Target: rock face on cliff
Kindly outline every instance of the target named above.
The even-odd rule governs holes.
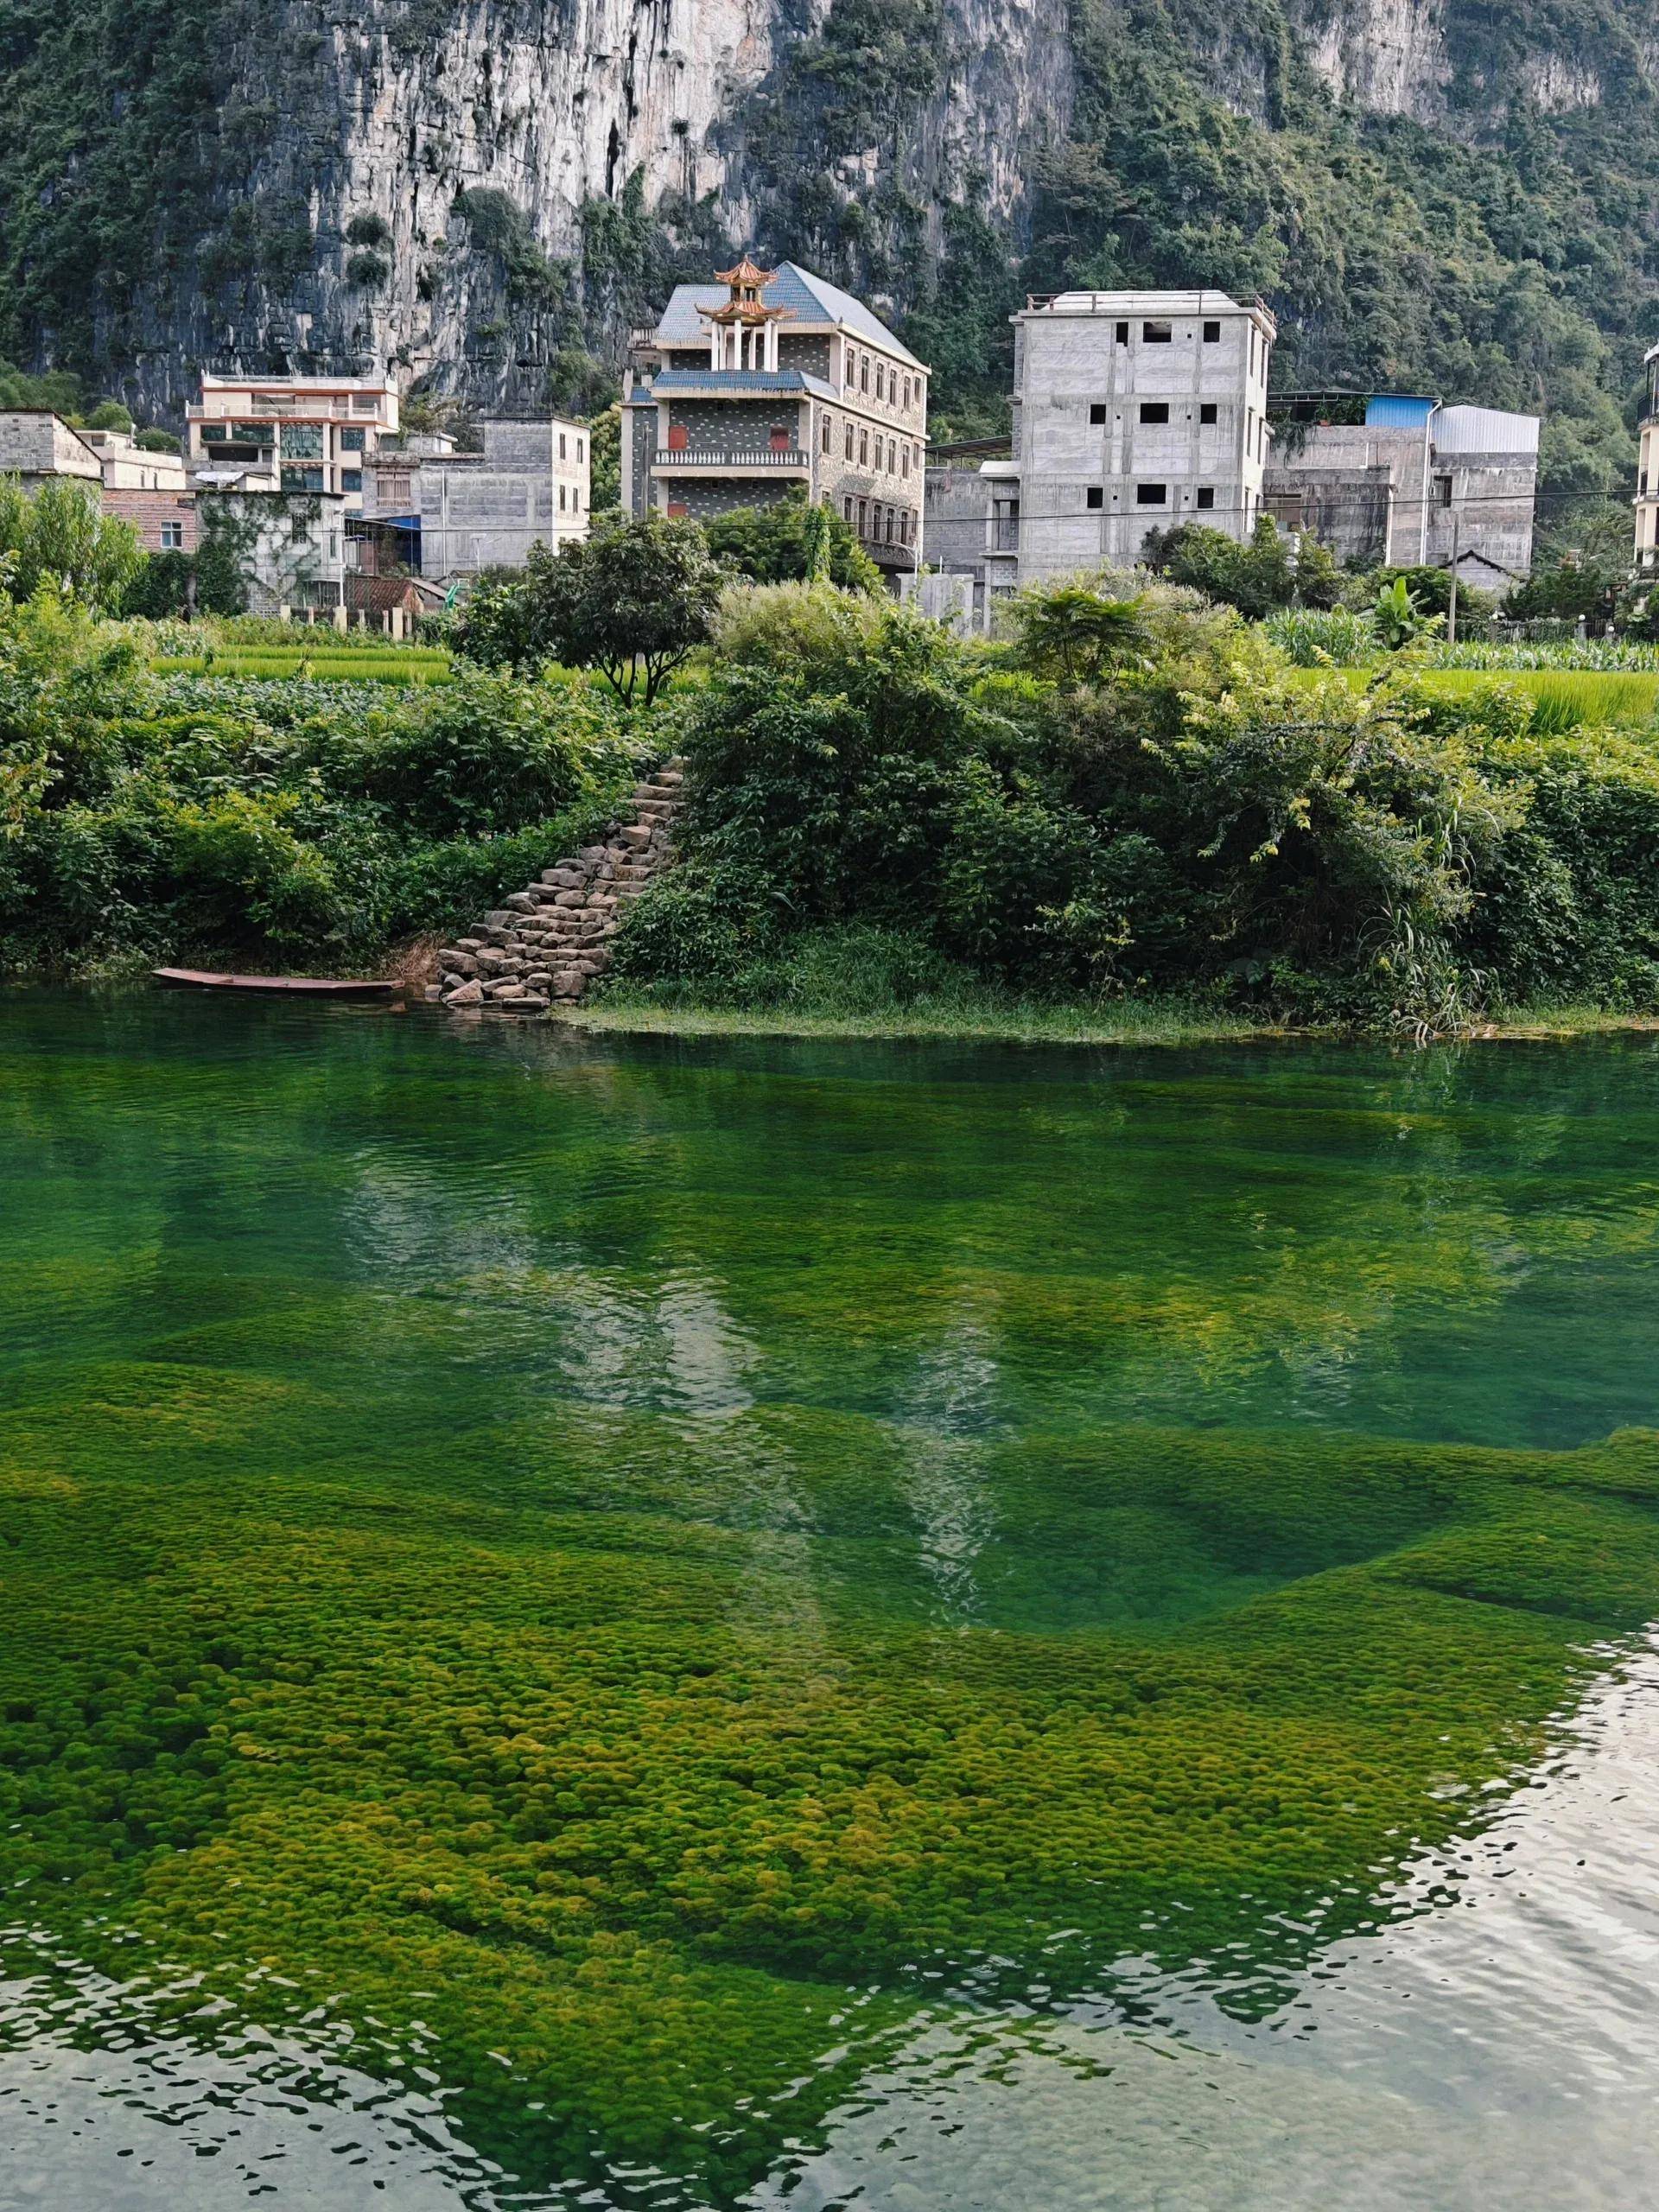
[[[1438,377],[1490,340],[1507,272],[1536,268],[1566,314],[1622,341],[1600,387],[1616,390],[1659,283],[1651,253],[1659,192],[1654,33],[1643,0],[1280,0],[1206,13],[1151,0],[18,0],[0,40],[0,88],[21,125],[0,148],[0,352],[30,365],[64,362],[157,414],[176,414],[200,366],[216,359],[294,368],[391,359],[412,379],[490,402],[595,398],[627,329],[675,278],[736,242],[813,262],[907,318],[950,377],[994,390],[1007,311],[1025,281],[1198,281],[1267,290],[1319,367]],[[1465,329],[1417,332],[1414,301],[1465,270],[1481,313]],[[1392,195],[1401,207],[1359,240],[1349,209]],[[1576,262],[1623,261],[1574,296]],[[1392,225],[1402,266],[1381,268]]]

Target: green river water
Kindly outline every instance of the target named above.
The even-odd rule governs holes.
[[[1644,1634],[1659,1598],[1659,1041],[1643,1037],[1414,1052],[1288,1045],[1100,1051],[640,1039],[176,996],[0,997],[0,2207],[616,2207],[1088,2212],[1097,2207],[1608,2207],[1639,2202],[1659,2156],[1655,1662]]]

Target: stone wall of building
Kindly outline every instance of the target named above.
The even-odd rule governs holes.
[[[29,482],[54,477],[74,477],[101,489],[103,470],[97,456],[60,418],[46,410],[0,410],[0,474],[16,474]]]

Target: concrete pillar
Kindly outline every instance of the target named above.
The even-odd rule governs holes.
[[[343,599],[333,608],[333,626],[338,632],[344,632],[348,629],[348,612]]]

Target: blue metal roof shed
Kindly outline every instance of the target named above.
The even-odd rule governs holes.
[[[1376,395],[1367,401],[1365,423],[1368,428],[1391,429],[1419,429],[1426,427],[1438,404],[1433,397],[1400,395]]]

